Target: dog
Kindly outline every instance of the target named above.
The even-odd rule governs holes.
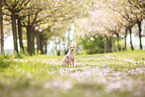
[[[69,51],[63,59],[61,64],[59,65],[64,66],[68,66],[72,64],[70,63],[72,63],[74,67],[74,49],[75,45],[73,44],[74,45],[70,45],[68,42],[69,50]]]

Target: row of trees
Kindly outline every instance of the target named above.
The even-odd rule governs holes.
[[[21,50],[19,51],[25,51],[23,43],[23,41],[22,41],[24,38],[27,39],[27,52],[31,55],[36,52],[34,47],[35,43],[35,39],[37,42],[37,51],[41,50],[41,53],[45,53],[47,44],[47,40],[51,38],[52,36],[61,35],[62,35],[62,32],[58,31],[54,31],[57,29],[66,25],[62,25],[65,24],[69,24],[75,18],[81,16],[82,12],[82,7],[80,1],[76,0],[0,0],[0,22],[1,46],[1,52],[2,52],[5,50],[3,49],[4,45],[4,32],[7,32],[10,27],[13,35],[14,49],[15,53],[19,54],[17,39],[19,39],[20,47]],[[4,25],[8,25],[11,24],[11,28],[9,25],[8,28],[4,28]],[[64,29],[63,32],[65,32]]]
[[[124,41],[125,39],[124,50],[128,49],[127,48],[126,43],[126,39],[128,32],[130,35],[130,46],[131,50],[134,50],[134,47],[132,42],[132,38],[131,34],[133,33],[133,28],[137,29],[137,31],[139,38],[139,46],[141,50],[142,48],[142,42],[141,38],[143,37],[142,32],[141,34],[142,30],[141,27],[143,19],[145,19],[145,1],[143,0],[110,0],[112,1],[104,0],[94,0],[90,3],[92,4],[91,10],[89,12],[89,18],[87,17],[82,19],[76,20],[76,24],[78,25],[76,32],[80,31],[82,33],[76,33],[80,38],[81,39],[85,38],[87,34],[87,36],[92,36],[96,35],[97,38],[99,36],[97,35],[102,35],[105,39],[106,40],[105,45],[105,51],[108,52],[110,51],[108,43],[109,39],[107,38],[112,37],[112,43],[112,51],[114,51],[114,39],[113,37],[116,37],[118,48],[119,51],[120,49],[120,45],[119,41],[121,36],[124,36]],[[93,5],[92,3],[93,1]]]
[[[0,29],[1,41],[0,39],[1,47],[1,52],[4,52],[4,33],[11,32],[12,30],[14,45],[14,51],[19,54],[17,41],[19,38],[20,48],[22,52],[26,51],[23,43],[23,39],[27,39],[27,52],[31,55],[35,53],[35,49],[34,45],[37,44],[37,52],[41,51],[41,53],[46,53],[47,49],[46,50],[47,44],[47,40],[58,38],[59,41],[66,41],[63,36],[65,32],[69,30],[70,23],[73,22],[76,24],[76,38],[77,36],[76,42],[81,39],[82,40],[87,39],[93,37],[93,39],[97,39],[97,37],[104,37],[105,43],[105,51],[108,52],[110,51],[109,46],[112,46],[112,51],[114,51],[114,38],[115,36],[117,41],[118,51],[120,49],[120,45],[119,41],[121,36],[123,35],[125,41],[124,48],[126,51],[126,39],[128,32],[130,35],[130,48],[134,51],[134,47],[132,42],[132,38],[131,34],[134,32],[132,28],[136,28],[138,32],[139,40],[140,44],[139,45],[140,49],[142,49],[142,42],[141,38],[143,37],[141,27],[143,19],[145,19],[145,0],[110,0],[112,1],[104,0],[48,0],[50,1],[44,0],[0,0]],[[112,37],[112,45],[109,45],[109,37]],[[10,25],[8,25],[11,24],[11,28]]]

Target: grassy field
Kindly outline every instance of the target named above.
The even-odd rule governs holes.
[[[75,66],[71,66],[63,67],[59,65],[63,57],[64,56],[53,56],[39,55],[31,57],[26,57],[22,59],[0,59],[0,97],[145,97],[145,51],[134,51],[111,53],[105,54],[83,55],[79,55],[75,56]]]

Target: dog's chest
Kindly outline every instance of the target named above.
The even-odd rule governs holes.
[[[70,60],[74,60],[74,54],[70,54],[69,57]]]

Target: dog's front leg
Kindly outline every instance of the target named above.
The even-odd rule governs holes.
[[[71,59],[69,57],[69,66],[71,66]]]
[[[72,61],[73,67],[74,65],[74,58]]]

